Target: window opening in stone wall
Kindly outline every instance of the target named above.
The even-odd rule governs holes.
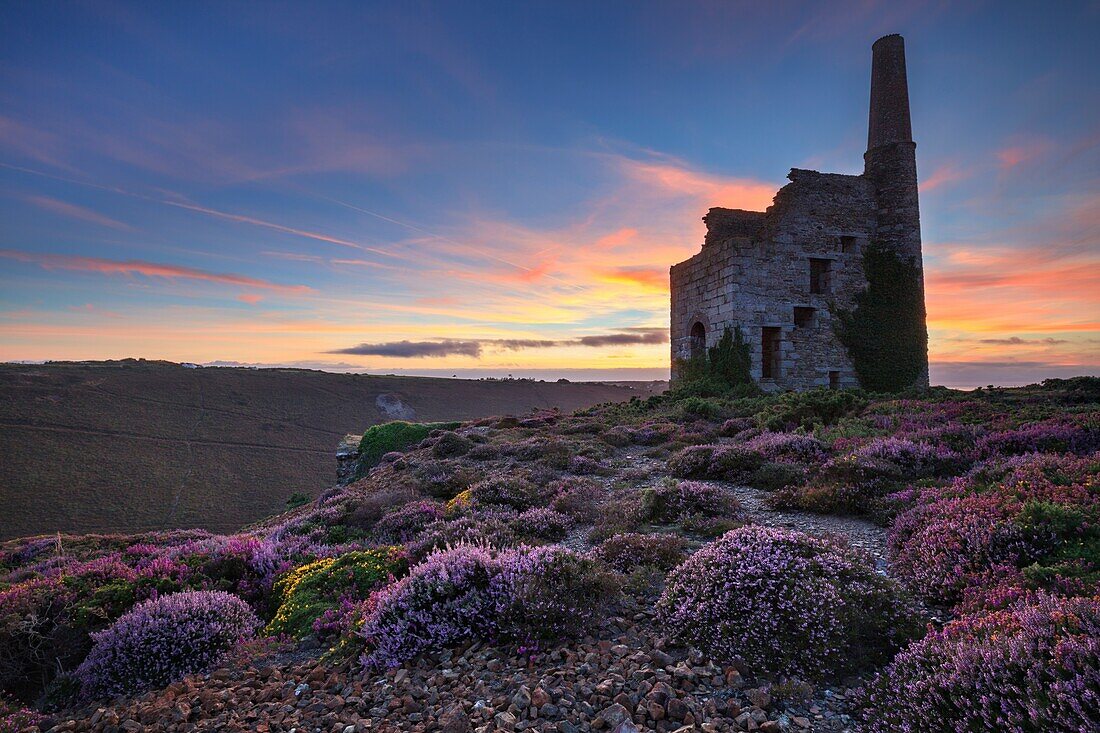
[[[690,353],[692,358],[698,358],[704,356],[706,345],[706,334],[704,325],[700,322],[696,322],[692,327],[690,333]]]
[[[769,379],[779,378],[781,332],[779,327],[763,327],[761,340],[762,358],[762,378]]]
[[[815,309],[810,307],[794,307],[793,312],[794,325],[799,328],[812,328],[814,321],[814,313]]]
[[[810,258],[810,294],[826,294],[830,292],[830,267],[831,261],[826,259]]]
[[[858,244],[857,237],[853,236],[840,236],[840,244],[841,252],[846,253],[855,253],[858,249]]]
[[[828,375],[829,379],[829,388],[833,390],[839,389],[840,383],[840,371],[829,371]]]

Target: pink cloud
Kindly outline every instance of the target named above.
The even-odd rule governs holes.
[[[920,182],[919,189],[921,193],[926,193],[967,178],[970,174],[961,170],[952,164],[945,164],[936,168],[930,175],[926,177]]]
[[[242,295],[237,296],[237,300],[249,304],[255,304],[263,300],[263,296],[256,294],[251,293],[241,294]]]
[[[1022,164],[1031,162],[1046,155],[1053,147],[1050,141],[1044,138],[1036,138],[1003,148],[996,152],[1000,167],[1006,171]]]
[[[592,245],[598,249],[614,249],[629,244],[636,239],[639,233],[637,229],[632,227],[625,227],[607,235],[598,238]]]
[[[27,252],[15,250],[0,250],[0,256],[22,262],[36,264],[45,269],[52,270],[56,269],[91,272],[103,274],[139,275],[169,279],[184,279],[264,289],[276,292],[295,295],[313,292],[313,288],[303,285],[283,285],[260,279],[234,274],[216,273],[189,267],[155,263],[139,260],[120,261],[101,258]]]

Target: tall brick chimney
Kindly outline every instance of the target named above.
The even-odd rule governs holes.
[[[878,212],[875,241],[890,248],[919,268],[923,325],[923,274],[917,174],[915,156],[916,145],[912,138],[904,43],[902,36],[894,34],[881,37],[873,44],[868,137],[864,176],[873,183]],[[925,365],[923,376],[918,381],[918,386],[928,386],[928,373]]]
[[[865,176],[873,182],[879,211],[877,239],[880,243],[891,246],[902,256],[921,266],[921,246],[915,148],[912,138],[903,38],[896,34],[882,37],[873,44],[868,141],[868,149],[865,155]]]
[[[912,142],[912,136],[905,59],[904,40],[899,34],[881,37],[872,46],[872,67],[868,140],[868,151],[883,145],[898,142]]]

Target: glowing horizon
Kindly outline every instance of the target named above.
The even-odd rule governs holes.
[[[1100,370],[1100,100],[1092,93],[1100,69],[1091,43],[1100,23],[1095,5],[1066,3],[1042,12],[1011,3],[956,12],[920,3],[856,3],[845,13],[826,3],[802,11],[694,4],[516,6],[355,6],[345,9],[290,6],[263,19],[227,9],[126,7],[96,10],[44,3],[7,6],[0,62],[0,360],[165,359],[180,362],[235,362],[398,373],[644,374],[668,368],[668,267],[699,251],[708,207],[765,209],[791,167],[859,173],[865,130],[871,40],[887,31],[906,34],[921,197],[932,381],[956,386],[1021,383]]]

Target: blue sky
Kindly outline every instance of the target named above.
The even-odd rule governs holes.
[[[150,358],[304,365],[388,372],[653,377],[667,373],[667,267],[697,251],[708,206],[764,208],[791,167],[859,173],[866,136],[870,43],[887,32],[905,34],[922,200],[934,380],[956,385],[1022,382],[1100,369],[1100,63],[1100,3],[906,2],[815,3],[472,2],[468,3],[0,3],[0,359]]]

